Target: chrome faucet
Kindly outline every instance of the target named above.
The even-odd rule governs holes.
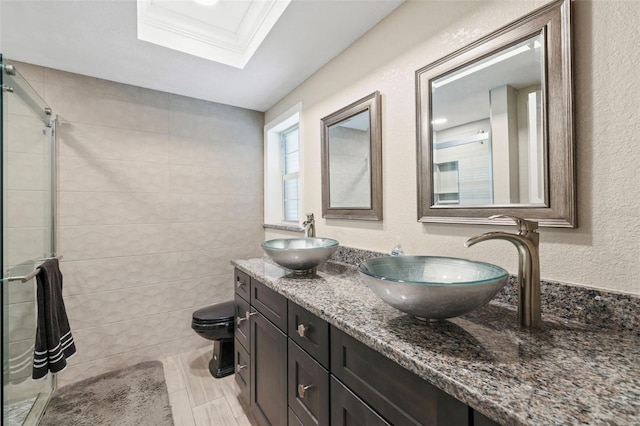
[[[306,215],[307,219],[302,223],[302,229],[303,227],[305,233],[305,237],[314,237],[316,236],[315,231],[315,225],[314,214],[312,213],[307,213]]]
[[[512,218],[518,227],[517,234],[502,232],[488,232],[471,238],[465,242],[465,246],[469,247],[479,242],[494,239],[501,239],[509,241],[515,245],[519,254],[519,267],[517,283],[518,287],[518,312],[519,322],[521,326],[532,328],[539,328],[541,324],[540,266],[539,257],[539,235],[536,231],[539,223],[515,217],[506,215],[494,215],[488,219],[503,218]]]

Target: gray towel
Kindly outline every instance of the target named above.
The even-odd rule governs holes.
[[[37,293],[38,315],[32,378],[37,379],[45,377],[50,370],[54,374],[64,369],[67,365],[66,358],[75,354],[76,350],[67,317],[62,295],[62,275],[59,268],[58,259],[53,258],[45,261],[39,268],[39,272],[36,277],[37,285]]]

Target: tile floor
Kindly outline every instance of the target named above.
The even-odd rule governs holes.
[[[166,382],[175,425],[182,426],[252,426],[237,398],[239,391],[233,375],[220,379],[214,379],[209,372],[208,365],[212,352],[212,345],[204,348],[163,359]]]

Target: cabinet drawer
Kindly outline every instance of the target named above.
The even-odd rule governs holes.
[[[289,301],[288,308],[288,336],[306,351],[325,368],[329,369],[329,327],[328,323],[305,309]]]
[[[251,291],[250,304],[258,311],[273,323],[281,330],[286,332],[287,326],[287,299],[273,290],[267,287],[262,283],[255,279],[251,279]]]
[[[248,408],[250,395],[250,388],[251,366],[249,354],[236,338],[234,345],[235,357],[235,380],[239,387],[240,391],[238,397]]]
[[[449,426],[469,424],[470,411],[469,407],[446,394],[424,380],[399,365],[335,328],[331,326],[331,372],[364,401],[371,406],[388,422],[394,424],[425,425],[444,425]]]
[[[251,282],[249,275],[235,268],[234,277],[234,283],[235,293],[242,297],[244,300],[249,301],[250,299],[250,286]]]
[[[330,382],[331,396],[331,426],[389,426],[387,422],[342,384],[335,377],[331,376]]]
[[[247,315],[250,311],[250,304],[242,298],[236,293],[234,298],[235,308],[235,319],[234,334],[237,341],[243,346],[246,351],[250,353],[250,322]]]
[[[288,347],[288,400],[289,406],[305,426],[329,425],[329,376],[328,371],[312,358],[291,340],[289,338]]]

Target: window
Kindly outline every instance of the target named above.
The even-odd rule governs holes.
[[[293,128],[288,129],[281,133],[281,148],[282,158],[281,165],[282,171],[283,197],[283,221],[299,221],[299,168],[300,164],[299,157],[299,128],[297,123]]]
[[[301,219],[302,199],[301,195],[302,181],[301,159],[302,145],[300,138],[300,106],[299,104],[265,126],[265,224],[291,226],[300,227]]]

